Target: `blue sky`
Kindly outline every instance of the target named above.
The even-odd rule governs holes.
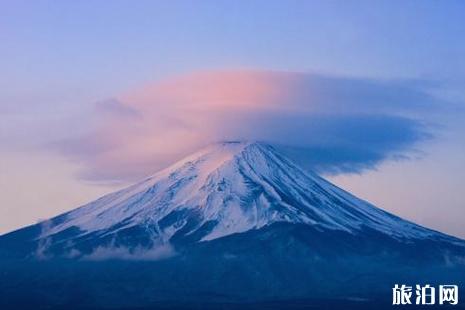
[[[330,176],[333,181],[386,209],[425,225],[464,237],[465,201],[459,194],[465,169],[461,156],[465,151],[464,104],[465,98],[465,40],[461,40],[465,26],[465,3],[460,1],[62,1],[1,1],[0,6],[0,90],[0,152],[2,173],[0,177],[0,233],[75,207],[123,184],[81,177],[84,171],[97,176],[105,167],[82,156],[77,158],[55,147],[57,143],[102,132],[94,126],[103,119],[94,104],[129,93],[138,95],[144,87],[198,72],[247,70],[285,74],[302,73],[327,82],[330,95],[321,95],[319,112],[330,118],[307,114],[302,123],[312,120],[317,125],[300,127],[303,131],[316,130],[329,141],[348,133],[341,124],[351,124],[353,135],[343,136],[354,142],[338,153],[346,164],[356,157],[367,168]],[[253,111],[264,118],[247,117],[262,125],[256,131],[268,132],[280,119],[264,110]],[[302,134],[306,139],[295,139],[294,146],[306,147],[324,159],[329,157],[308,135]],[[257,134],[252,130],[240,131],[241,136],[272,140],[280,135]],[[353,137],[369,130],[371,134],[369,153],[357,146],[367,141],[364,135],[360,141]],[[306,84],[301,81],[291,88],[300,90],[291,97],[304,101]],[[156,116],[158,111],[138,105],[144,111]],[[88,150],[89,144],[77,143],[72,147]],[[283,126],[283,132],[295,132],[297,127]],[[296,119],[291,116],[283,123],[294,124]],[[418,123],[425,127],[426,136],[418,130]],[[229,135],[240,133],[232,125]],[[350,114],[339,115],[341,109],[349,110]],[[96,158],[102,154],[90,153],[90,157]],[[341,161],[340,157],[331,157],[333,161]]]
[[[391,78],[407,77],[455,80],[464,80],[465,71],[461,56],[465,51],[462,35],[465,4],[460,1],[288,1],[117,1],[108,2],[80,1],[3,1],[1,13],[2,67],[9,77],[4,83],[17,91],[25,82],[43,92],[52,83],[60,87],[60,91],[76,91],[79,85],[89,93],[102,96],[146,81],[192,70],[232,67],[248,67],[296,71],[316,71],[324,73]],[[99,92],[91,90],[100,84]]]

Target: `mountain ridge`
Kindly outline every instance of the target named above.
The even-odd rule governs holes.
[[[328,300],[338,300],[337,304],[346,309],[349,300],[359,300],[358,308],[368,302],[391,307],[391,289],[394,283],[414,284],[419,283],[465,285],[465,241],[406,221],[353,196],[313,173],[303,170],[284,157],[272,147],[262,143],[238,142],[212,145],[136,184],[44,222],[0,236],[0,308],[34,308],[38,303],[53,309],[121,307],[131,309],[164,305],[169,308],[194,303],[209,304],[214,308],[234,302],[239,308],[248,303],[283,300],[286,305],[298,300],[306,300],[299,306],[323,308]]]
[[[175,241],[196,242],[207,241],[268,226],[280,222],[309,225],[321,230],[338,230],[353,234],[361,234],[366,229],[374,230],[400,240],[429,238],[461,245],[465,244],[463,240],[412,223],[376,207],[352,195],[311,172],[302,169],[265,143],[233,141],[212,144],[179,161],[136,184],[102,197],[85,205],[35,225],[41,231],[32,240],[42,252],[55,248],[52,252],[67,256],[72,252],[87,253],[103,246],[127,247],[131,252],[135,249],[160,247]]]

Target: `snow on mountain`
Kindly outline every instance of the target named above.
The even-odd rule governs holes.
[[[225,302],[229,304],[252,301],[304,300],[314,307],[315,300],[380,300],[370,305],[390,305],[392,283],[465,284],[465,241],[414,224],[384,211],[347,193],[313,173],[303,170],[284,157],[271,146],[259,143],[229,142],[211,145],[146,179],[139,183],[41,223],[0,236],[0,309],[3,301],[19,306],[14,308],[32,308],[38,305],[58,305],[60,309],[116,307],[146,309],[159,308],[159,301],[172,308],[179,303],[213,303],[215,309]],[[342,303],[340,308],[358,308]],[[334,304],[324,302],[325,308]]]
[[[400,240],[415,238],[433,238],[454,242],[458,239],[424,228],[388,213],[342,190],[313,173],[303,170],[281,155],[272,147],[266,144],[243,142],[225,142],[211,145],[197,152],[137,184],[109,195],[43,223],[39,240],[71,232],[65,235],[68,240],[92,235],[101,238],[111,236],[137,227],[157,242],[165,243],[175,236],[196,236],[195,241],[203,241],[260,228],[278,222],[298,223],[310,225],[321,230],[340,230],[354,235],[368,228]]]

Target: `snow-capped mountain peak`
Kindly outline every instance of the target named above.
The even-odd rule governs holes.
[[[174,237],[190,237],[196,241],[210,240],[263,227],[278,222],[285,222],[312,225],[321,229],[339,230],[354,234],[365,229],[371,229],[398,238],[416,238],[435,237],[446,238],[446,236],[408,222],[381,210],[355,197],[331,184],[313,173],[303,170],[284,157],[269,145],[255,142],[223,142],[208,146],[133,186],[105,196],[95,201],[44,223],[41,238],[63,235],[72,230],[71,238],[84,238],[89,235],[104,237],[114,236],[135,229],[149,237],[154,242],[167,242]]]
[[[419,226],[388,213],[347,193],[313,173],[301,169],[266,143],[229,142],[210,145],[135,185],[108,195],[79,208],[46,221],[0,236],[0,263],[5,272],[0,273],[6,279],[0,282],[0,293],[5,292],[5,300],[12,298],[9,292],[16,291],[21,304],[23,292],[31,292],[34,301],[51,287],[50,300],[57,301],[56,291],[64,292],[74,307],[76,296],[89,296],[89,302],[102,301],[114,306],[116,300],[139,307],[141,297],[150,296],[144,304],[149,308],[157,307],[159,300],[177,301],[184,297],[187,301],[217,298],[221,302],[228,300],[265,300],[269,298],[300,300],[331,297],[346,300],[356,297],[365,301],[376,296],[384,296],[380,304],[389,298],[391,283],[453,283],[462,286],[464,277],[465,241]],[[128,289],[137,293],[131,303],[127,303]]]

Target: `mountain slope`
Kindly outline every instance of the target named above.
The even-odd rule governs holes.
[[[79,208],[29,228],[33,232],[28,241],[35,245],[40,255],[74,256],[78,254],[89,254],[98,247],[126,247],[130,250],[137,248],[156,248],[167,244],[205,241],[268,226],[274,223],[304,224],[320,231],[340,231],[357,235],[369,229],[406,242],[410,239],[430,239],[463,245],[461,240],[427,229],[401,219],[351,195],[312,173],[301,169],[266,144],[241,142],[226,142],[209,146],[135,185],[104,197]],[[12,237],[19,232],[6,235]]]
[[[248,309],[325,308],[329,301],[336,308],[391,308],[391,289],[394,283],[413,285],[419,283],[465,285],[465,242],[401,219],[351,195],[312,173],[301,169],[266,144],[230,142],[211,145],[133,186],[105,196],[86,205],[46,221],[0,236],[0,309],[34,308],[91,309],[193,308],[192,304],[201,303],[198,309],[232,309],[252,305]]]

